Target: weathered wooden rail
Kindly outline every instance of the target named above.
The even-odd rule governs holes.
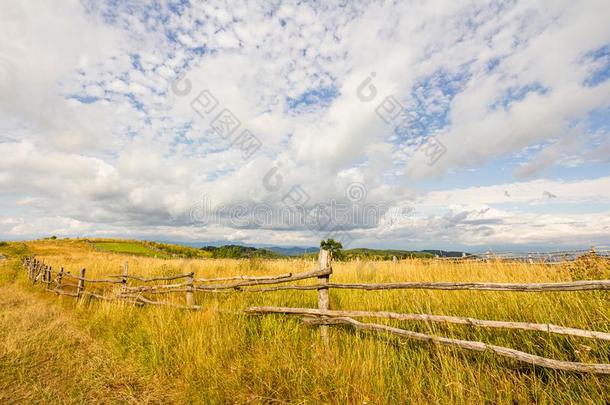
[[[249,315],[270,315],[275,314],[301,316],[306,324],[319,326],[323,343],[329,344],[329,327],[341,325],[363,330],[388,334],[481,352],[486,351],[537,366],[566,371],[601,374],[610,374],[610,364],[598,364],[561,361],[542,357],[509,348],[478,342],[435,336],[375,323],[364,323],[353,318],[375,318],[408,321],[441,322],[483,328],[534,331],[610,342],[610,333],[548,324],[491,320],[442,315],[401,313],[377,311],[331,310],[329,289],[351,289],[371,291],[406,289],[535,292],[583,291],[610,291],[610,280],[588,280],[548,283],[492,283],[470,282],[402,282],[371,284],[359,283],[330,283],[332,272],[330,251],[320,250],[319,269],[300,273],[289,273],[273,276],[241,276],[210,278],[195,278],[193,273],[164,276],[146,277],[129,274],[128,265],[124,265],[122,274],[100,279],[85,278],[85,269],[80,269],[78,276],[60,269],[53,278],[53,269],[34,257],[26,258],[23,264],[33,284],[42,283],[48,291],[80,299],[87,297],[108,301],[121,301],[137,305],[160,305],[183,309],[194,310],[203,308],[195,303],[195,293],[225,293],[266,292],[289,290],[316,290],[318,294],[318,308],[264,307],[250,307],[243,311]],[[152,300],[144,295],[170,294],[184,293],[184,305],[175,302]],[[115,286],[112,290],[100,292],[87,290],[87,284]],[[317,280],[315,284],[285,284],[309,279]],[[146,284],[129,286],[129,280]],[[174,281],[172,284],[147,284]],[[65,281],[75,280],[76,284]]]
[[[592,331],[574,328],[570,328],[549,324],[542,324],[536,323],[503,321],[485,320],[468,317],[463,317],[440,315],[405,313],[400,313],[381,311],[339,310],[323,310],[308,308],[280,307],[250,307],[245,310],[246,313],[257,314],[277,314],[296,315],[320,317],[342,317],[375,318],[382,318],[398,320],[435,322],[468,325],[471,326],[492,328],[537,331],[586,338],[610,341],[610,333]]]
[[[249,291],[261,292],[285,290],[316,290],[324,288],[343,289],[357,289],[370,291],[377,290],[412,289],[443,290],[463,290],[486,291],[510,291],[533,292],[574,291],[603,290],[610,290],[610,280],[585,280],[581,281],[548,283],[531,283],[527,284],[513,283],[505,283],[449,282],[404,282],[375,284],[353,283],[331,283],[307,285],[293,285],[254,289]]]
[[[535,355],[509,348],[498,346],[476,341],[471,341],[442,337],[401,329],[385,325],[368,323],[363,323],[348,317],[335,317],[331,318],[307,319],[304,321],[311,324],[324,325],[349,325],[357,329],[389,333],[406,338],[437,343],[446,346],[459,347],[464,349],[477,351],[481,352],[490,351],[496,354],[538,366],[560,370],[585,373],[606,374],[610,374],[610,364],[602,364],[586,363],[563,361],[551,359]]]

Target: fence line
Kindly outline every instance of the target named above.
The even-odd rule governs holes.
[[[71,274],[64,274],[64,277],[75,279],[79,281],[83,281],[89,283],[102,283],[119,284],[123,282],[119,280],[107,279],[94,279],[86,278],[79,276],[75,276]]]
[[[336,318],[318,319],[304,319],[305,323],[320,325],[340,325],[338,324],[350,325],[357,329],[372,331],[384,332],[412,339],[437,343],[447,346],[453,346],[481,352],[490,351],[501,356],[510,358],[534,365],[552,369],[583,373],[610,374],[610,364],[602,364],[586,363],[563,361],[551,359],[535,355],[509,348],[488,344],[481,342],[456,339],[436,336],[397,328],[385,325],[368,323],[363,323],[348,317],[334,317]]]
[[[341,310],[323,310],[307,308],[281,307],[250,307],[245,310],[246,313],[257,314],[280,314],[327,317],[350,317],[383,318],[398,320],[438,322],[467,325],[480,327],[537,331],[571,336],[610,341],[610,333],[601,332],[581,329],[564,327],[551,324],[546,324],[522,322],[483,320],[475,318],[439,315],[404,313],[400,313],[381,311]]]
[[[471,282],[404,282],[373,284],[357,283],[330,283],[332,273],[331,252],[321,249],[319,257],[319,269],[300,273],[290,273],[274,276],[244,276],[209,278],[194,278],[194,273],[146,278],[129,274],[127,262],[123,268],[123,274],[107,276],[108,279],[85,278],[85,268],[81,269],[78,276],[70,274],[61,267],[55,278],[55,289],[49,289],[53,279],[53,269],[34,257],[24,258],[23,265],[32,283],[43,282],[47,291],[80,299],[86,296],[107,301],[120,301],[137,305],[161,305],[190,310],[197,310],[203,307],[194,304],[195,292],[213,293],[264,292],[286,290],[318,290],[318,309],[281,307],[250,307],[243,311],[248,314],[264,315],[273,314],[302,315],[305,323],[319,326],[322,340],[325,345],[329,344],[328,328],[332,326],[347,325],[357,329],[393,334],[398,336],[476,351],[490,351],[496,354],[538,366],[565,371],[610,374],[610,364],[601,364],[570,362],[550,359],[508,348],[479,342],[439,337],[378,324],[359,322],[352,317],[366,317],[462,324],[485,328],[497,328],[527,330],[610,341],[610,333],[536,323],[484,320],[465,317],[425,314],[406,314],[387,312],[344,310],[331,310],[329,289],[387,290],[404,289],[503,291],[540,292],[610,290],[610,280],[589,280],[548,283],[493,283]],[[185,293],[185,305],[146,298],[143,294],[165,294],[169,293]],[[119,287],[107,295],[85,290],[88,283],[115,285]],[[147,283],[178,280],[186,280],[180,283],[172,284],[128,286],[129,279]],[[272,284],[281,284],[315,278],[318,284],[266,286]],[[207,284],[219,281],[238,281],[225,284]],[[65,283],[64,278],[76,280],[77,284]],[[75,288],[74,292],[64,291],[65,287]]]
[[[543,252],[495,252],[489,251],[464,254],[462,256],[436,257],[435,260],[450,261],[479,261],[484,262],[492,260],[504,260],[534,263],[540,263],[550,265],[563,264],[572,262],[580,257],[593,254],[599,257],[610,258],[610,247],[606,246],[600,246],[596,247],[592,246],[590,249],[570,250]]]
[[[251,289],[248,291],[257,292],[264,292],[286,290],[312,290],[324,288],[341,289],[380,290],[409,289],[448,290],[502,291],[533,292],[587,291],[594,290],[610,290],[610,280],[582,280],[582,281],[547,283],[490,283],[468,282],[405,282],[373,284],[357,283],[336,283],[305,285],[293,285],[264,288]]]
[[[248,281],[271,280],[278,280],[291,277],[294,273],[288,273],[275,276],[255,276],[257,277],[249,276],[239,276],[229,277],[211,278],[207,278],[209,279],[203,278],[195,279],[195,281],[200,282],[209,282],[224,281],[243,280]]]
[[[191,273],[176,275],[168,276],[163,276],[147,278],[136,276],[126,274],[118,275],[111,275],[107,277],[115,278],[128,279],[132,279],[144,282],[163,281],[167,281],[179,279],[184,278],[188,278]]]

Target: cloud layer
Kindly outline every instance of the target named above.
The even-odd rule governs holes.
[[[239,240],[247,243],[314,244],[338,226],[358,245],[416,247],[607,244],[610,234],[609,161],[610,91],[610,27],[606,22],[610,7],[604,1],[479,3],[363,2],[273,5],[260,2],[180,2],[164,1],[154,7],[127,2],[51,1],[36,5],[7,0],[0,7],[0,238],[12,239],[49,235],[107,235],[189,240]],[[229,221],[201,224],[190,215],[206,196],[213,207],[259,203],[279,211],[296,186],[310,208],[318,204],[375,205],[389,212],[407,211],[410,215],[386,215],[374,228],[358,221],[316,227],[270,225],[236,226]],[[364,194],[355,202],[348,190],[355,184],[362,185]]]

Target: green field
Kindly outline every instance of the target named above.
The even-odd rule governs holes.
[[[168,256],[162,252],[158,252],[138,242],[122,241],[117,242],[92,242],[93,246],[102,251],[106,252],[135,255],[151,257],[157,257],[162,258]]]
[[[96,240],[88,242],[97,250],[105,252],[166,259],[173,258],[202,258],[211,257],[210,253],[196,248],[185,246],[146,241],[133,241],[127,240],[123,241]]]

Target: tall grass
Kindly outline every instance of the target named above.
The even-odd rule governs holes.
[[[573,374],[543,369],[483,354],[358,332],[343,328],[331,329],[330,348],[321,346],[317,328],[302,325],[298,319],[281,316],[254,317],[216,310],[239,311],[251,305],[272,305],[316,307],[316,291],[286,291],[259,293],[196,294],[196,303],[205,308],[197,313],[169,308],[138,308],[119,303],[82,300],[77,303],[68,297],[58,297],[27,285],[22,274],[12,287],[30,295],[74,321],[80,330],[146,379],[133,392],[162,392],[174,401],[210,403],[282,402],[325,403],[524,403],[536,402],[601,403],[610,400],[607,377]],[[610,332],[610,295],[606,292],[569,292],[535,293],[466,291],[365,291],[331,290],[331,308],[336,309],[384,310],[466,316],[488,319],[541,322]],[[198,278],[238,275],[268,275],[311,270],[317,266],[313,260],[192,260],[184,259],[166,260],[147,257],[130,257],[94,251],[84,243],[76,241],[44,241],[28,243],[28,248],[55,268],[62,266],[73,273],[83,266],[91,278],[121,273],[122,262],[128,260],[131,274],[145,275],[174,274],[193,271]],[[565,267],[500,262],[463,264],[415,259],[397,262],[364,262],[334,263],[331,280],[339,282],[440,281],[538,282],[570,280],[573,274]],[[610,363],[610,345],[585,339],[554,336],[538,332],[486,330],[464,326],[416,322],[384,321],[390,324],[417,331],[502,345],[556,359]],[[169,299],[183,303],[184,295],[174,293]],[[150,397],[138,394],[130,397],[153,401]],[[85,364],[91,360],[83,356],[80,360]]]

